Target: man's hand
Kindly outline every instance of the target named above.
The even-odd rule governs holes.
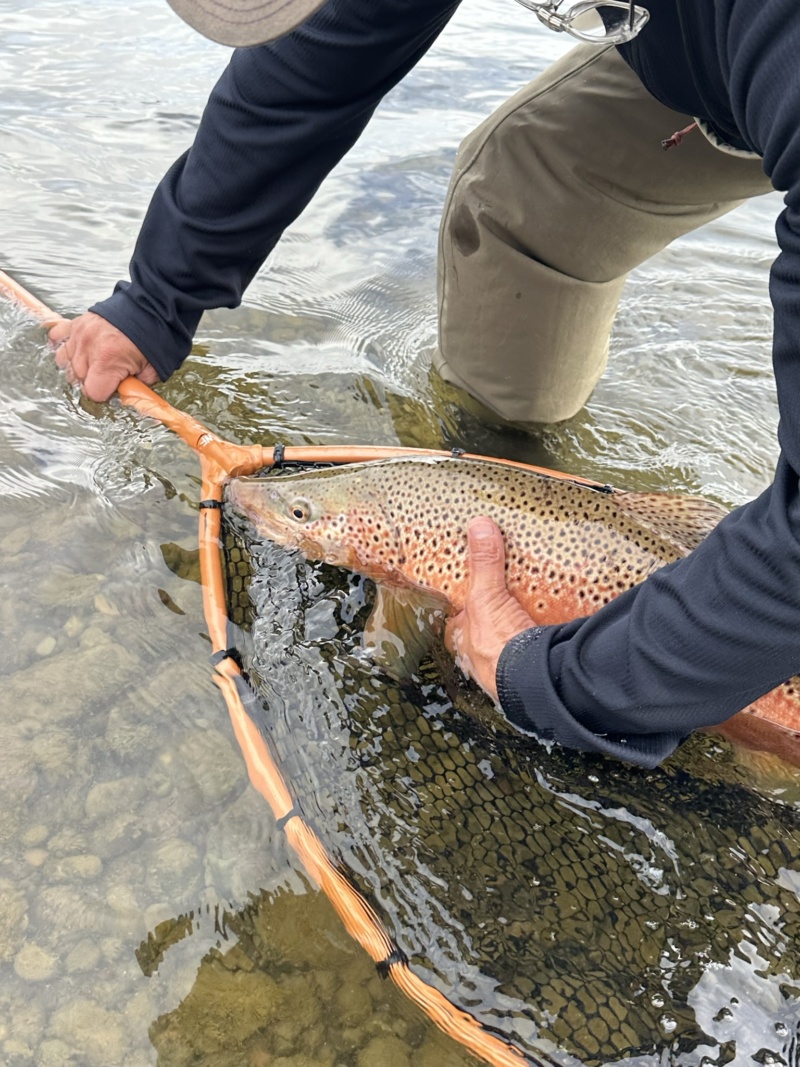
[[[86,396],[95,401],[106,401],[112,396],[121,382],[128,376],[134,376],[149,386],[160,380],[159,375],[142,353],[121,331],[97,314],[89,312],[73,320],[63,319],[49,330],[49,340],[56,345],[56,364],[65,371],[70,382],[79,383]]]
[[[503,648],[515,636],[537,624],[507,590],[505,575],[505,554],[502,532],[490,518],[473,518],[468,529],[469,565],[469,589],[464,609],[448,621],[445,633],[446,646],[454,654],[457,664],[466,675],[475,680],[497,703],[498,699],[495,676],[498,661]]]

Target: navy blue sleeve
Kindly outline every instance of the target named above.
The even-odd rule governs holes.
[[[156,190],[139,235],[130,267],[131,282],[119,282],[110,298],[91,307],[131,338],[165,380],[188,355],[202,312],[210,308],[238,306],[245,289],[286,228],[303,211],[325,177],[357,140],[381,99],[424,55],[455,10],[460,0],[331,0],[307,24],[270,45],[236,51],[208,101],[192,148],[174,163]]]
[[[689,557],[663,569],[591,617],[560,626],[537,628],[519,636],[506,647],[498,664],[497,681],[502,707],[516,725],[570,746],[608,753],[648,767],[660,762],[693,730],[722,722],[800,670],[800,172],[800,4],[795,0],[718,0],[717,43],[736,121],[747,142],[763,157],[765,169],[777,189],[785,192],[786,207],[776,223],[780,253],[771,270],[770,290],[774,311],[773,358],[780,412],[779,440],[781,452],[773,485],[756,500],[730,514]]]

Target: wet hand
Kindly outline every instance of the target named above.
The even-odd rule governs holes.
[[[505,574],[505,553],[502,532],[491,519],[483,517],[471,520],[468,530],[469,588],[464,609],[448,621],[445,633],[446,646],[454,654],[457,664],[464,673],[475,681],[497,702],[496,670],[501,651],[514,636],[536,625],[536,621],[527,613],[507,589]]]
[[[125,334],[99,315],[88,312],[74,320],[62,319],[49,330],[49,339],[56,347],[55,359],[58,366],[64,370],[70,382],[79,384],[87,397],[96,401],[107,401],[126,377],[133,376],[150,386],[160,381],[159,375],[138,348]]]

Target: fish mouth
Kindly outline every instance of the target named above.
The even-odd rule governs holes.
[[[256,496],[264,496],[263,486],[257,487],[258,493],[252,482],[239,478],[235,478],[228,483],[225,491],[226,501],[236,510],[249,518],[253,516]]]
[[[275,487],[269,487],[264,479],[233,479],[226,487],[226,501],[238,514],[249,522],[261,535],[283,543],[296,543],[296,531],[290,529],[287,523],[276,513],[282,504],[282,499]]]

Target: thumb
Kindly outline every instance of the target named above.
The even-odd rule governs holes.
[[[479,517],[471,520],[468,529],[469,571],[469,589],[471,594],[479,591],[485,594],[497,591],[506,592],[505,559],[505,551],[502,533],[497,525],[488,517]]]

